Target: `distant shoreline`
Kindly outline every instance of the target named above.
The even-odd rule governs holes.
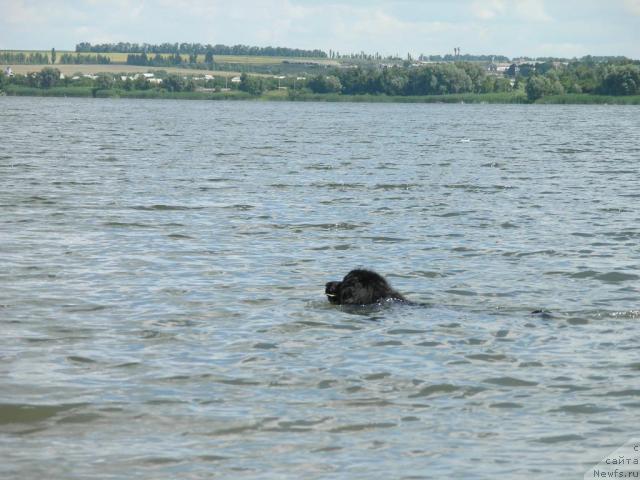
[[[167,99],[192,100],[241,100],[264,101],[304,101],[327,102],[372,103],[458,103],[481,104],[529,104],[526,95],[522,92],[474,94],[455,94],[420,96],[397,96],[364,94],[360,95],[333,94],[295,93],[288,91],[269,91],[257,96],[240,91],[212,92],[199,91],[187,92],[169,92],[162,90],[101,90],[90,87],[62,87],[40,88],[11,85],[7,85],[1,94],[13,96],[110,98]],[[585,94],[562,94],[542,97],[533,104],[597,104],[640,105],[640,95],[626,96],[616,96]]]

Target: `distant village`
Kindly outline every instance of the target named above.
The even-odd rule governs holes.
[[[604,95],[627,96],[640,95],[640,62],[623,57],[585,57],[578,59],[543,58],[535,59],[523,57],[511,59],[504,56],[462,55],[459,48],[453,48],[454,54],[408,57],[359,54],[341,55],[336,52],[306,51],[283,49],[277,52],[292,56],[272,56],[275,49],[239,46],[231,47],[194,44],[165,44],[159,45],[109,44],[102,45],[80,44],[75,54],[65,53],[57,57],[54,49],[49,53],[0,51],[1,73],[0,88],[7,92],[26,92],[25,88],[90,88],[94,95],[99,91],[116,93],[146,90],[145,95],[152,95],[154,90],[169,92],[201,92],[208,93],[238,91],[256,96],[274,90],[287,90],[296,95],[302,93],[344,95],[426,96],[456,94],[498,94],[510,101],[536,101],[544,96],[573,95]]]
[[[518,58],[508,62],[496,62],[492,59],[484,68],[487,75],[504,76],[509,74],[512,86],[515,82],[515,78],[520,72],[520,64],[535,65],[543,62],[526,58]],[[123,82],[136,80],[143,78],[153,85],[161,85],[164,80],[151,72],[114,76],[114,81],[118,79]],[[422,58],[418,60],[412,60],[408,66],[414,68],[457,61],[454,56],[454,60],[427,60]],[[68,78],[74,81],[82,79],[96,80],[99,76],[97,72],[93,73],[76,74]],[[322,66],[318,63],[310,61],[283,60],[284,64],[301,64],[311,67]],[[199,75],[193,74],[189,76],[194,80],[206,82],[215,80],[214,76],[210,74]],[[391,68],[400,66],[401,62],[388,62],[380,61],[375,64],[377,68]],[[241,84],[241,75],[230,76],[222,75],[226,82],[235,85]],[[347,69],[362,68],[359,64],[342,63],[334,66],[339,69]],[[11,77],[15,76],[12,66],[6,66],[3,72],[6,77]],[[557,68],[569,62],[554,61],[553,65]],[[287,76],[274,75],[273,78],[282,80]],[[67,78],[64,73],[60,73],[60,81]],[[306,78],[298,76],[297,80],[306,80]],[[96,65],[96,70],[100,70],[100,65]],[[126,66],[122,64],[123,70],[126,70]],[[215,90],[203,88],[202,90]]]

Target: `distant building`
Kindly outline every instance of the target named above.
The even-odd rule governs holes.
[[[509,63],[496,63],[492,61],[493,62],[489,63],[487,67],[486,66],[487,73],[498,75],[499,74],[504,74],[509,69],[510,65]]]

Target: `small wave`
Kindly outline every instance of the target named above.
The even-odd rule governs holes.
[[[578,279],[593,279],[598,280],[604,283],[616,284],[640,279],[639,275],[615,271],[611,272],[603,273],[592,270],[586,270],[579,272],[566,274],[571,278]]]
[[[175,205],[156,204],[154,205],[147,205],[149,206],[142,205],[129,207],[134,210],[153,211],[172,211],[195,210],[201,210],[205,207],[195,207]]]
[[[623,389],[625,390],[621,390],[611,391],[604,394],[601,396],[612,397],[620,397],[629,396],[636,397],[640,396],[640,389]]]
[[[74,424],[83,423],[81,424],[90,423],[99,420],[103,418],[103,416],[96,413],[78,413],[76,414],[71,414],[60,419],[57,423],[62,424]]]
[[[314,224],[310,223],[294,224],[283,225],[281,224],[276,224],[272,225],[273,228],[280,229],[307,230],[326,230],[330,231],[337,230],[356,230],[364,227],[370,223],[359,224],[343,222],[337,223],[320,223]]]
[[[152,225],[134,222],[106,222],[101,225],[108,227],[119,228],[154,228],[154,226]]]
[[[23,404],[0,404],[0,425],[4,425],[18,423],[34,423],[43,421],[53,417],[62,412],[84,405],[84,404],[41,405]]]
[[[449,218],[451,217],[464,216],[474,212],[470,211],[455,211],[453,212],[448,212],[443,214],[435,215],[435,216],[443,218]]]
[[[375,423],[354,424],[337,427],[329,430],[330,433],[344,433],[357,432],[366,430],[370,430],[392,428],[398,426],[394,423],[388,422],[381,422]]]
[[[499,362],[508,360],[507,356],[503,354],[491,354],[482,353],[478,354],[474,354],[468,355],[465,357],[472,360],[478,360],[486,362]]]
[[[92,364],[96,363],[96,361],[92,359],[87,357],[79,356],[72,355],[67,357],[67,360],[71,362],[77,363],[88,364]]]
[[[444,383],[446,384],[435,384],[424,387],[418,392],[409,396],[409,398],[428,397],[434,395],[451,393],[459,391],[463,388],[462,387],[450,384]]]
[[[640,318],[640,310],[631,310],[627,311],[617,311],[608,313],[608,317],[609,316],[613,318],[632,319],[636,319]]]
[[[500,402],[489,405],[490,408],[508,409],[521,408],[524,406],[522,404],[513,402]]]
[[[362,237],[372,241],[375,243],[397,243],[409,241],[407,239],[403,238],[394,237],[380,236],[373,236],[371,237]]]
[[[551,436],[546,437],[542,437],[534,441],[540,443],[549,444],[562,443],[567,442],[584,440],[583,436],[572,434],[565,435]]]
[[[563,412],[575,414],[595,414],[612,410],[613,409],[598,406],[594,404],[573,404],[571,405],[567,405],[551,410],[551,412]]]
[[[224,207],[225,209],[229,209],[243,211],[248,211],[254,209],[255,207],[254,205],[246,204],[232,204],[234,205],[229,205]]]
[[[596,278],[601,281],[607,283],[620,283],[628,281],[636,280],[640,279],[640,276],[635,274],[631,274],[620,272],[610,272],[604,274],[598,275]]]
[[[483,380],[483,382],[501,386],[516,387],[532,387],[538,385],[538,383],[507,376],[500,377],[490,378]]]
[[[398,184],[378,184],[374,187],[375,189],[384,190],[408,190],[419,187],[420,185],[419,184],[411,183],[402,183]]]
[[[325,188],[335,190],[344,190],[357,189],[355,190],[366,188],[366,185],[361,183],[349,183],[330,182],[326,183],[315,183],[310,186],[318,188]]]

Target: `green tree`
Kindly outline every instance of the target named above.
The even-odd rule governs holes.
[[[105,74],[100,74],[94,81],[94,88],[98,90],[104,90],[112,88],[114,84],[114,80],[113,77]]]
[[[264,90],[264,86],[262,80],[256,77],[247,75],[246,72],[241,75],[240,79],[239,90],[249,93],[253,95],[260,95]]]
[[[477,64],[468,62],[460,62],[456,64],[457,69],[464,71],[471,81],[471,88],[474,93],[480,93],[486,77],[486,73],[484,68]]]
[[[628,64],[627,65],[611,66],[608,70],[602,81],[601,89],[602,93],[613,95],[633,95],[640,94],[640,66]]]
[[[527,80],[525,87],[525,91],[530,102],[534,102],[546,95],[558,95],[564,93],[564,89],[556,76],[550,75],[551,76],[533,75]]]
[[[151,84],[150,83],[143,75],[140,75],[135,78],[133,85],[134,90],[146,90],[150,89]]]
[[[56,53],[55,48],[52,48],[51,51],[51,64],[55,64],[56,62]]]
[[[407,87],[408,81],[406,70],[393,67],[391,68],[384,68],[380,80],[383,92],[389,95],[404,95]]]
[[[183,80],[179,75],[171,74],[164,78],[162,84],[162,88],[167,90],[171,92],[179,92],[184,90],[185,84]]]
[[[509,92],[513,90],[513,87],[510,79],[501,77],[497,77],[496,79],[495,77],[493,92]]]
[[[206,64],[212,64],[214,61],[213,49],[207,49],[207,50],[205,54],[205,58],[204,60]]]
[[[315,93],[339,93],[342,89],[342,85],[340,80],[338,77],[334,76],[317,75],[311,79],[308,83],[308,87]]]
[[[37,81],[39,88],[49,88],[55,86],[58,82],[60,78],[60,71],[57,69],[49,67],[45,67],[33,78]]]

